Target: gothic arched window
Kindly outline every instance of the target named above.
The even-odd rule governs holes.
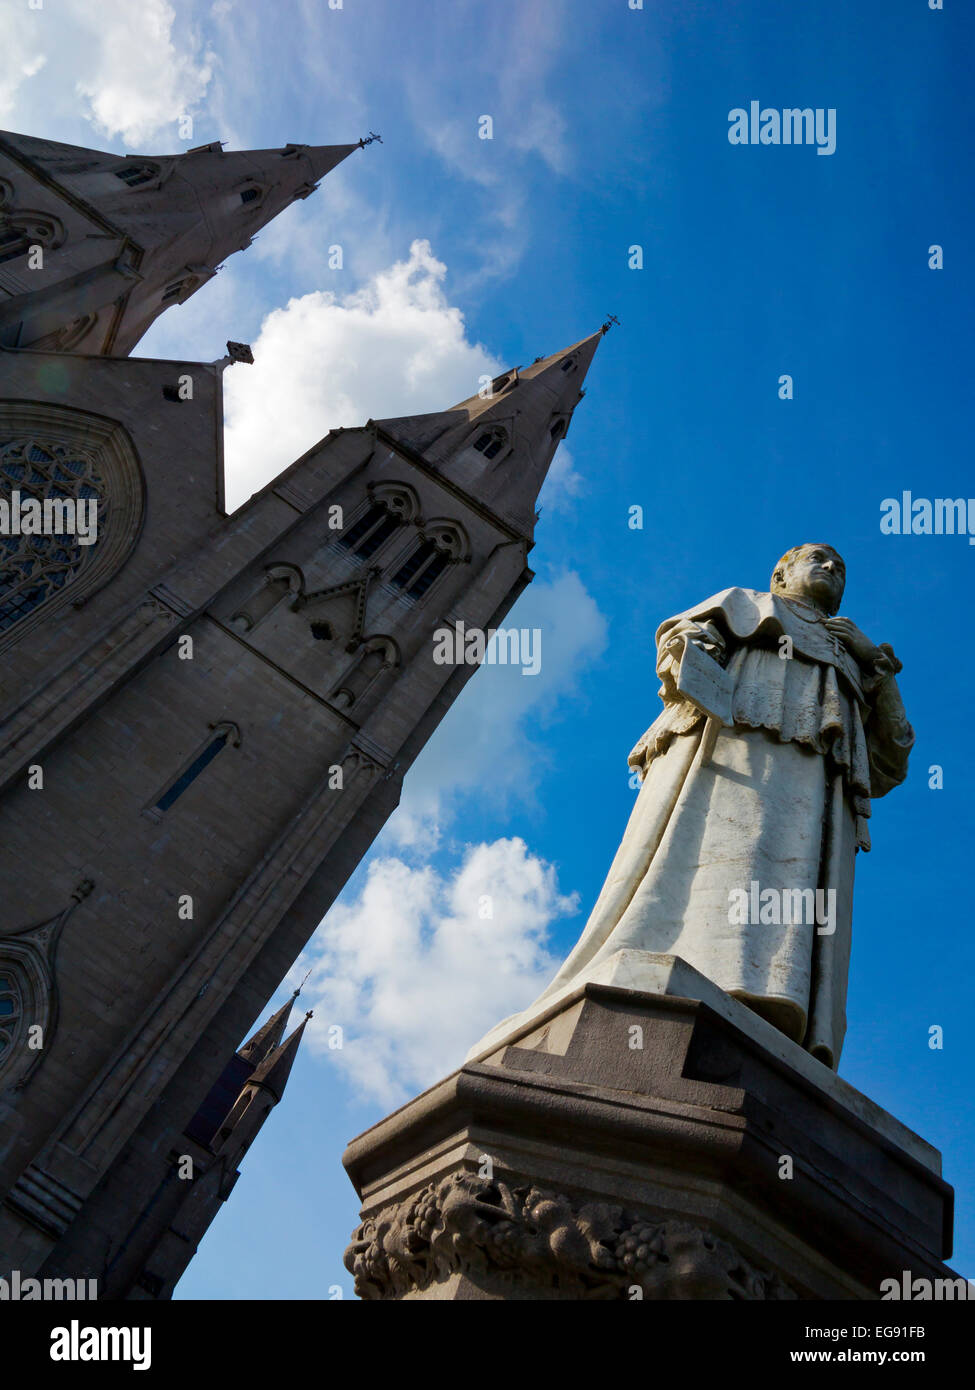
[[[366,642],[361,653],[333,690],[329,698],[338,706],[346,709],[362,702],[364,697],[384,674],[396,668],[400,662],[399,649],[391,638],[375,637]]]
[[[370,506],[360,518],[340,535],[339,544],[361,558],[367,558],[373,555],[380,547],[402,524],[402,519],[391,512],[382,501]]]
[[[51,332],[31,340],[30,346],[33,351],[73,352],[89,334],[98,322],[98,311],[92,311],[77,317]]]
[[[57,1022],[57,984],[55,974],[55,960],[59,935],[72,910],[91,892],[94,885],[87,879],[72,893],[71,902],[52,917],[0,939],[0,1089],[23,1085],[48,1052]],[[8,929],[11,923],[5,918],[3,926]]]
[[[144,484],[139,463],[126,432],[116,422],[63,406],[0,400],[0,652],[69,600],[80,606],[123,562],[133,547],[141,525],[144,502]]]
[[[24,1017],[24,994],[18,970],[13,967],[11,963],[0,960],[0,1069],[9,1060],[20,1033]]]
[[[35,245],[43,250],[55,249],[64,240],[64,230],[60,223],[47,216],[24,211],[13,214],[0,213],[0,263],[13,260],[28,254]]]
[[[450,564],[450,556],[431,540],[425,540],[420,545],[392,577],[392,583],[413,598],[420,598],[427,592],[434,582]]]
[[[500,453],[507,443],[507,433],[502,429],[497,427],[485,431],[475,440],[473,446],[475,450],[482,452],[487,459],[494,459]]]
[[[235,747],[239,746],[242,737],[235,723],[224,722],[212,727],[211,736],[160,794],[151,807],[145,809],[152,819],[158,819],[188,788],[230,742]]]
[[[259,586],[233,614],[230,620],[238,631],[246,632],[253,631],[285,598],[292,596],[292,607],[304,590],[304,578],[299,567],[288,563],[268,565]]]
[[[425,524],[417,545],[391,576],[390,582],[411,598],[418,599],[424,596],[437,580],[452,563],[469,560],[470,542],[462,527],[449,518],[431,518]]]
[[[109,505],[102,477],[90,452],[43,438],[0,438],[0,635],[73,581],[86,565],[99,533],[108,523]],[[29,534],[22,534],[25,526],[31,526]]]

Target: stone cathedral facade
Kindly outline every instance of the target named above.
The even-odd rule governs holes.
[[[223,509],[222,371],[250,351],[232,342],[221,362],[149,360],[128,355],[157,315],[201,288],[229,255],[357,148],[353,145],[227,153],[218,143],[172,157],[121,157],[9,133],[0,137],[0,688],[0,1273],[97,1279],[104,1298],[167,1298],[237,1176],[239,1161],[283,1091],[304,1024],[289,1032],[292,1001],[240,1044],[397,803],[405,773],[475,668],[435,663],[433,633],[441,625],[498,626],[528,581],[539,488],[571,418],[601,332],[496,380],[490,390],[446,410],[334,430],[231,516]],[[21,525],[28,501],[85,504],[97,518],[97,540]]]

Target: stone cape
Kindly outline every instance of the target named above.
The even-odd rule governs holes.
[[[629,756],[644,780],[624,837],[582,936],[560,971],[526,1015],[590,973],[619,949],[666,953],[680,957],[835,1070],[845,1034],[845,1002],[851,938],[854,861],[857,848],[870,848],[866,828],[871,796],[883,795],[903,779],[914,734],[907,725],[890,725],[871,701],[894,667],[867,675],[821,622],[806,619],[779,596],[741,588],[727,590],[663,623],[656,634],[664,711]],[[692,632],[726,658],[733,684],[734,728],[720,730],[709,760],[702,757],[703,713],[680,697],[675,684],[678,661],[667,645],[673,637]],[[729,920],[730,894],[755,882],[782,895],[821,889],[836,894],[832,931],[819,931],[815,920],[741,924]],[[780,657],[782,637],[791,639],[791,660]]]
[[[863,697],[863,677],[857,662],[821,622],[800,618],[791,604],[778,595],[735,586],[723,591],[661,623],[655,638],[658,649],[683,623],[720,620],[729,635],[739,641],[766,640],[773,643],[783,636],[791,637],[795,652],[808,660],[833,665],[858,696]]]

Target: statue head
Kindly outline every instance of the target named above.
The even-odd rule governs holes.
[[[778,562],[772,575],[770,585],[772,593],[804,600],[813,604],[829,615],[837,613],[841,603],[845,586],[846,570],[841,556],[831,546],[820,543],[805,543],[788,550]]]

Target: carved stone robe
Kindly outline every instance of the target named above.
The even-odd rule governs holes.
[[[870,802],[904,780],[914,733],[905,719],[893,675],[898,666],[891,652],[865,671],[811,609],[773,594],[738,588],[726,590],[661,625],[656,636],[663,712],[629,755],[644,780],[617,855],[580,940],[541,1000],[588,976],[593,966],[622,948],[677,955],[764,1017],[830,1067],[836,1068],[845,1031],[845,1005],[851,934],[855,850],[869,848]],[[666,645],[679,634],[695,642],[725,666],[733,682],[733,727],[721,728],[709,760],[701,761],[705,714],[682,697],[676,687],[678,661]],[[754,901],[752,885],[794,898],[796,890],[835,890],[833,930],[815,921],[734,921],[732,890],[742,890]]]

